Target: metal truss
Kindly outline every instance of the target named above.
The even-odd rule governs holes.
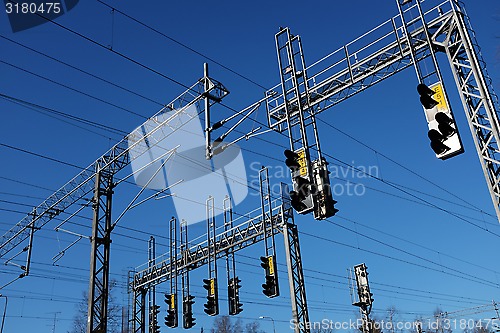
[[[288,130],[291,150],[296,151],[301,148],[304,149],[307,161],[311,161],[314,158],[310,155],[314,150],[320,155],[316,158],[321,157],[314,113],[309,112],[311,94],[309,90],[309,82],[300,36],[296,35],[292,35],[289,28],[282,28],[275,36],[281,83],[280,87],[283,98],[283,106],[284,117],[286,121],[284,125]],[[310,163],[307,163],[308,175],[312,175]],[[268,92],[267,96],[274,94]]]
[[[88,318],[87,333],[98,332],[107,332],[107,319],[109,280],[109,261],[111,238],[111,209],[113,190],[114,186],[113,181],[113,173],[99,169],[96,174],[96,180],[94,193],[93,208],[94,213],[91,240],[90,281],[88,300]]]
[[[457,0],[447,0],[435,6],[429,1],[401,1],[410,6],[402,11],[399,1],[400,13],[363,35],[303,69],[305,81],[302,87],[308,87],[295,96],[282,89],[283,82],[266,92],[266,103],[269,127],[281,132],[287,130],[290,125],[289,119],[301,112],[317,114],[411,66],[416,66],[418,78],[425,78],[429,75],[440,76],[434,52],[446,52],[452,69],[477,150],[498,218],[500,219],[500,162],[498,101],[489,78],[471,27],[467,17]],[[419,73],[419,63],[429,57],[433,60],[436,69],[428,73]],[[285,81],[288,86],[293,86],[293,78]],[[413,11],[416,15],[406,15]]]
[[[93,225],[91,239],[91,254],[87,333],[107,333],[107,319],[109,272],[109,261],[111,238],[111,233],[114,226],[111,220],[111,208],[113,189],[118,183],[114,183],[115,174],[127,166],[135,159],[163,140],[167,135],[165,131],[166,125],[177,115],[185,111],[188,107],[197,103],[209,96],[208,106],[221,100],[228,92],[219,82],[207,77],[202,77],[199,81],[118,143],[106,153],[53,194],[34,210],[38,213],[34,219],[30,213],[1,237],[0,252],[0,258],[18,246],[35,232],[63,212],[67,212],[76,204],[85,202],[85,197],[93,192]],[[134,305],[141,303],[141,311],[144,311],[146,297],[135,295]],[[170,110],[176,110],[175,115],[159,122],[159,115]],[[141,313],[140,327],[145,326],[145,313]]]
[[[155,311],[156,304],[157,306],[156,299],[156,289],[154,286],[148,290],[148,294],[149,316],[149,333],[156,333],[155,325],[158,323],[158,316]],[[156,242],[154,236],[150,236],[148,243],[148,265],[153,266],[155,262],[156,258]]]
[[[271,224],[275,227],[271,230],[275,235],[281,230],[281,206],[277,206],[272,209],[272,217],[263,219],[261,215],[252,217],[238,225],[220,234],[215,235],[215,239],[210,246],[216,250],[215,254],[217,259],[226,257],[228,251],[235,252],[242,249],[259,242],[264,239],[264,223]],[[190,247],[181,255],[177,257],[176,263],[174,263],[177,269],[171,272],[171,268],[172,264],[169,259],[156,263],[153,267],[145,269],[136,273],[133,282],[133,289],[143,288],[162,283],[168,281],[176,276],[181,274],[184,269],[188,269],[192,270],[208,264],[209,258],[213,256],[212,250],[209,254],[209,248],[207,240]]]
[[[40,229],[58,215],[68,210],[77,203],[88,204],[84,198],[94,191],[96,170],[100,170],[114,174],[126,167],[136,158],[148,151],[151,147],[157,145],[166,135],[162,135],[165,125],[169,123],[170,119],[166,119],[162,122],[148,121],[170,110],[177,110],[176,114],[181,113],[188,107],[202,100],[208,95],[212,96],[209,103],[211,106],[229,93],[221,83],[208,77],[204,77],[169,104],[160,110],[139,128],[145,128],[146,135],[138,129],[128,135],[93,163],[82,171],[39,205],[35,208],[37,215],[33,222],[31,214],[28,214],[0,238],[0,258],[3,257],[29,237],[32,222],[36,230]],[[206,81],[207,83],[208,90],[204,89]],[[133,145],[129,145],[129,141],[134,141]]]
[[[262,220],[268,223],[263,224],[265,256],[275,256],[276,252],[275,239],[273,229],[273,215],[271,195],[269,177],[267,167],[259,171],[259,177],[261,200],[261,211],[263,216]]]
[[[314,116],[377,83],[433,55],[433,51],[446,53],[452,69],[497,214],[500,219],[500,146],[498,105],[468,19],[456,0],[446,0],[433,7],[430,1],[413,0],[425,7],[417,18],[404,21],[404,11],[309,66],[305,67],[299,38],[285,29],[290,44],[296,43],[300,50],[277,43],[278,50],[295,62],[289,71],[292,62],[280,61],[282,82],[266,92],[266,97],[237,113],[244,116],[232,129],[262,105],[266,105],[269,127],[278,131],[290,130],[297,122],[314,120]],[[34,233],[59,215],[75,210],[76,204],[88,204],[86,197],[93,193],[94,210],[89,307],[90,323],[88,332],[105,332],[110,236],[113,226],[111,222],[111,199],[117,173],[166,137],[163,129],[170,119],[158,121],[160,114],[170,110],[180,113],[190,106],[204,101],[207,115],[210,107],[229,93],[222,84],[208,77],[208,69],[206,75],[172,102],[135,130],[34,209],[38,215],[34,218],[28,214],[0,238],[0,259],[17,247]],[[234,252],[265,239],[268,224],[272,235],[282,232],[290,225],[284,223],[284,208],[282,204],[271,208],[270,214],[263,213],[217,235],[214,242],[215,258],[221,258],[230,250]],[[184,256],[177,257],[175,271],[170,274],[170,262],[159,262],[134,276],[133,287],[135,292],[134,315],[138,305],[145,309],[144,289],[175,277],[184,269],[193,269],[209,263],[210,246],[205,242],[185,250]],[[207,125],[207,133],[221,127],[227,119]],[[291,144],[310,146],[291,137]],[[209,155],[218,148],[208,141]],[[213,142],[219,142],[227,136],[227,131]],[[297,246],[290,237],[290,248]],[[137,321],[143,328],[144,318]],[[252,136],[253,131],[244,137]]]
[[[141,288],[133,291],[133,297],[132,316],[131,321],[132,319],[132,333],[146,333],[146,301],[147,289]]]
[[[206,201],[207,235],[207,256],[208,278],[217,280],[218,271],[217,268],[217,255],[218,247],[217,249],[216,228],[216,221],[215,217],[216,215],[214,201],[214,199],[211,195]],[[171,272],[172,277],[168,280],[172,281],[175,278],[176,272],[174,257],[171,257],[170,262],[175,265],[170,265],[172,269]],[[214,287],[217,288],[217,283]]]
[[[249,217],[237,226],[226,225],[222,233],[211,235],[210,239],[190,247],[186,246],[188,241],[183,242],[183,249],[175,260],[167,259],[136,273],[131,286],[137,295],[140,291],[173,279],[180,275],[184,275],[189,271],[201,267],[218,258],[227,257],[229,253],[234,256],[235,252],[281,233],[285,236],[285,248],[290,284],[293,320],[298,324],[295,333],[302,332],[306,333],[310,332],[308,324],[309,320],[305,292],[305,285],[300,253],[297,228],[293,219],[293,211],[287,196],[288,190],[287,185],[282,184],[282,198],[271,201],[269,192],[261,189],[261,214],[253,217]],[[267,184],[267,169],[262,169],[261,174],[261,181],[263,185]],[[134,316],[138,321],[134,327],[140,326],[140,316]],[[266,249],[271,252],[275,249]],[[243,215],[242,219],[249,215]]]
[[[491,81],[487,74],[484,62],[481,58],[479,47],[474,38],[473,31],[466,15],[457,4],[456,9],[443,25],[442,29],[433,36],[433,43],[441,45],[445,48],[467,117],[474,141],[495,208],[497,216],[500,220],[500,157],[499,112],[498,99],[494,93]]]
[[[413,65],[412,54],[416,61],[430,56],[424,27],[420,26],[408,32],[412,37],[413,43],[411,49],[405,34],[401,18],[399,15],[390,19],[363,35],[326,56],[304,69],[307,74],[308,95],[301,93],[299,99],[309,101],[304,110],[312,114],[317,114],[393,75]],[[268,122],[270,127],[279,131],[287,130],[286,100],[293,105],[297,104],[297,97],[288,100],[284,95],[280,84],[270,89],[267,93],[267,100]],[[429,29],[434,29],[442,25],[442,18],[433,19],[428,23]],[[297,107],[293,112],[298,112]]]

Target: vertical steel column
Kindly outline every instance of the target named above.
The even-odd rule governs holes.
[[[155,326],[157,322],[157,315],[158,314],[154,313],[156,302],[156,289],[155,284],[149,288],[148,292],[149,306],[149,333],[155,333]],[[155,246],[155,238],[151,235],[148,244],[148,265],[151,269],[155,264],[156,253]]]
[[[217,248],[216,239],[217,235],[216,226],[214,199],[212,196],[209,196],[206,202],[207,231],[207,243],[208,269],[209,279],[213,281],[213,288],[208,289],[208,295],[212,295],[215,300],[215,311],[210,315],[215,315],[219,314],[218,290],[217,267]],[[208,296],[206,305],[209,304]]]
[[[298,210],[301,215],[312,211],[315,219],[321,220],[334,215],[337,211],[334,207],[335,202],[332,197],[328,173],[320,170],[326,170],[327,163],[322,156],[314,109],[311,105],[311,98],[305,60],[300,36],[291,34],[289,28],[282,28],[275,37],[280,73],[281,87],[283,95],[283,106],[285,110],[287,128],[290,141],[290,149],[295,153],[304,152],[300,164],[300,172],[291,170],[294,187],[293,191],[301,194],[299,200],[306,206]],[[349,61],[349,54],[346,46],[346,60]],[[353,78],[351,70],[351,82]]]
[[[285,252],[287,265],[292,309],[292,316],[295,326],[294,333],[310,333],[308,309],[307,304],[305,287],[300,248],[298,230],[293,217],[293,210],[290,204],[290,200],[287,196],[288,190],[286,185],[282,183],[282,211],[281,213],[284,237]]]
[[[186,221],[182,220],[180,224],[180,250],[184,266],[188,261],[189,250],[188,235],[188,226]],[[187,267],[181,271],[182,276],[181,277],[181,286],[183,298],[183,303],[190,296],[189,291],[190,284],[189,281],[189,267]]]
[[[133,285],[135,271],[131,270],[128,271],[127,287],[127,291],[128,295],[127,300],[127,326],[125,332],[130,333],[135,333],[135,311],[134,313],[135,305],[135,293]]]
[[[260,187],[261,203],[261,207],[263,222],[265,253],[266,257],[272,255],[276,255],[275,246],[275,239],[273,230],[274,226],[272,215],[271,198],[270,186],[268,172],[268,168],[262,168],[259,172]],[[267,239],[270,238],[270,241]]]
[[[170,276],[169,280],[170,284],[170,295],[174,295],[175,303],[176,310],[178,310],[177,306],[178,292],[178,285],[177,262],[177,219],[174,217],[172,217],[169,222],[169,241],[170,263],[171,261],[170,270]]]
[[[362,331],[365,333],[371,333],[372,331],[372,324],[366,309],[360,308],[360,311],[362,319]]]
[[[182,220],[180,224],[180,248],[183,264],[185,267],[181,272],[182,305],[183,319],[183,328],[187,329],[195,325],[195,319],[192,315],[192,306],[194,303],[194,297],[190,293],[190,279],[189,275],[190,267],[185,265],[188,261],[189,251],[188,230],[188,226],[186,220]]]
[[[450,106],[449,100],[444,87],[442,76],[436,56],[437,44],[434,44],[425,19],[425,16],[420,4],[421,0],[416,0],[415,3],[406,1],[396,0],[398,7],[402,24],[402,28],[409,47],[411,59],[415,69],[419,83],[430,84],[441,82],[443,85],[443,92],[447,105]],[[421,57],[415,54],[415,49],[418,45],[425,43],[426,47],[421,49],[419,52],[429,54],[431,61],[427,61],[428,57]],[[407,26],[415,25],[419,22],[422,26],[422,32],[415,35]],[[404,17],[409,15],[409,21]],[[440,46],[440,51],[445,51]],[[403,7],[407,7],[405,10]]]
[[[236,273],[236,267],[234,249],[229,249],[226,253],[226,268],[227,274],[228,296],[228,307],[230,315],[236,315],[242,311],[241,306],[239,302],[239,283],[240,281]],[[224,231],[227,237],[229,236],[229,232],[233,227],[232,205],[230,196],[226,196],[223,202],[224,224]]]
[[[371,312],[373,300],[369,285],[367,268],[365,264],[364,263],[354,266],[354,273],[356,281],[357,296],[357,301],[353,302],[353,305],[359,307],[361,315],[362,321],[362,331],[365,333],[371,333],[373,330],[373,324],[369,316]],[[349,280],[351,280],[352,274],[349,275]]]
[[[24,267],[25,272],[23,272],[20,276],[20,278],[24,277],[29,275],[31,262],[31,258],[33,245],[34,233],[37,229],[35,226],[35,221],[37,217],[37,212],[36,208],[34,208],[32,213],[32,221],[29,227],[30,229],[29,243],[28,247],[28,251],[25,268]]]
[[[209,278],[213,278],[217,279],[216,253],[216,230],[215,215],[214,198],[210,195],[206,202],[207,224],[207,239],[208,261],[208,268]]]
[[[231,199],[227,195],[223,201],[224,221],[224,230],[226,233],[233,228],[232,208]],[[228,284],[231,279],[236,277],[235,268],[235,263],[234,252],[232,249],[227,252],[226,261],[227,274]]]
[[[188,233],[188,226],[186,221],[182,220],[180,224],[180,250],[184,266],[188,261],[189,250]],[[190,296],[189,291],[189,267],[187,267],[181,271],[182,285],[183,303]]]
[[[217,282],[217,255],[216,242],[217,232],[215,224],[215,213],[214,198],[211,196],[209,196],[206,203],[207,207],[207,239],[208,261],[208,278],[214,278]]]
[[[205,119],[205,132],[206,160],[211,159],[212,155],[212,144],[211,139],[210,122],[210,99],[209,95],[210,87],[210,81],[208,75],[209,74],[208,69],[208,64],[204,63],[204,90],[205,97],[204,95]]]
[[[494,301],[496,300],[492,300],[492,302],[494,309],[496,313],[496,317],[499,321],[500,319],[500,313],[496,302]]]
[[[113,191],[113,173],[105,170],[97,170],[95,177],[95,185],[93,203],[93,221],[91,241],[90,280],[89,286],[88,303],[87,333],[107,333],[109,280],[109,261],[111,238],[111,207]]]
[[[139,288],[133,292],[132,317],[131,319],[132,323],[132,333],[146,333],[146,298],[147,290],[144,288]]]
[[[281,84],[284,100],[284,104],[291,150],[295,151],[303,147],[305,153],[307,162],[308,174],[311,175],[311,167],[309,162],[311,159],[310,148],[315,147],[319,155],[318,139],[314,113],[309,108],[309,95],[306,69],[300,36],[292,35],[289,28],[283,28],[275,36]],[[314,136],[314,141],[311,145],[308,140],[307,129],[311,124]],[[307,117],[306,110],[308,111]]]
[[[491,81],[487,74],[485,67],[480,65],[482,63],[479,51],[473,41],[471,27],[467,24],[465,15],[457,3],[453,1],[456,5],[453,22],[450,24],[444,44],[449,61],[469,124],[476,148],[495,208],[498,219],[500,220],[500,127],[498,99],[493,90],[493,85],[487,83]]]

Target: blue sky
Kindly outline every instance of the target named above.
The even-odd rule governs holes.
[[[319,133],[323,151],[336,160],[329,158],[339,213],[328,221],[316,221],[310,216],[297,216],[311,320],[347,321],[357,316],[349,295],[346,269],[364,261],[368,265],[375,300],[373,313],[384,318],[387,307],[396,306],[402,320],[412,320],[417,316],[430,316],[437,306],[450,312],[499,301],[500,272],[495,253],[499,243],[500,229],[451,73],[444,55],[439,58],[450,100],[465,148],[465,153],[447,161],[437,160],[429,147],[425,118],[415,88],[418,82],[411,68],[320,114]],[[346,2],[318,1],[311,5],[299,1],[209,2],[138,2],[108,1],[109,4],[170,37],[161,36],[93,0],[80,3],[56,22],[101,44],[104,48],[51,23],[13,34],[5,14],[0,13],[0,93],[104,125],[129,133],[186,89],[115,54],[119,52],[189,87],[203,75],[203,62],[210,63],[210,75],[224,84],[230,92],[223,103],[239,110],[262,98],[265,87],[275,86],[279,80],[274,37],[280,26],[287,26],[302,37],[306,62],[311,64],[398,13],[395,1]],[[2,121],[0,184],[0,230],[6,230],[80,170],[68,165],[87,166],[124,136],[52,117],[36,108],[28,108],[0,98]],[[5,332],[52,332],[56,312],[56,332],[67,332],[83,291],[88,289],[89,242],[84,238],[53,266],[52,257],[76,239],[73,235],[54,232],[55,221],[36,234],[31,275],[0,291],[9,297]],[[170,199],[147,202],[126,214],[113,236],[111,274],[119,283],[115,297],[126,304],[125,279],[127,270],[146,263],[148,235],[156,235],[159,253],[166,252],[167,221],[176,213]],[[237,254],[237,271],[242,281],[241,299],[245,309],[240,318],[250,322],[265,314],[274,317],[279,332],[288,332],[291,314],[282,240],[277,239],[282,297],[269,300],[259,290],[265,276],[257,259],[265,251],[262,243]],[[497,93],[500,89],[500,4],[491,0],[464,1]],[[289,141],[276,133],[241,142],[248,180],[255,179],[260,165],[268,165],[272,182],[287,181],[282,152]],[[197,297],[194,309],[197,323],[193,331],[211,327],[212,318],[203,314],[205,267],[192,273],[192,291]],[[140,188],[124,184],[115,191],[115,218]],[[235,211],[242,215],[260,205],[253,191]],[[88,236],[90,220],[79,218],[68,229]],[[3,285],[19,273],[15,266],[6,266],[0,277]],[[371,173],[383,182],[345,168],[345,163]],[[219,105],[213,108],[214,119],[231,114]],[[193,238],[204,234],[203,224],[194,225],[190,232]],[[126,88],[128,92],[75,69],[82,70]],[[24,152],[20,149],[67,163],[66,165]],[[473,318],[489,318],[494,314],[490,310]],[[261,108],[256,120],[265,121],[265,112]],[[72,68],[44,56],[40,52],[69,64]],[[208,60],[171,39],[213,59]],[[271,332],[270,322],[261,321],[261,326]],[[159,299],[168,286],[158,286]],[[220,63],[241,75],[236,75],[216,63]],[[224,278],[218,287],[225,294]],[[91,217],[90,209],[81,214]],[[228,313],[225,303],[220,312]]]

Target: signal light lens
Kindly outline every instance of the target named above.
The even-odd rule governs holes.
[[[442,112],[438,112],[437,114],[436,112],[435,118],[438,123],[438,128],[445,138],[451,137],[452,135],[456,133],[456,130],[450,125],[453,123],[452,119]]]
[[[425,109],[431,109],[438,105],[439,103],[429,96],[421,96],[420,99],[421,104],[423,105]]]
[[[298,159],[299,158],[298,154],[288,149],[284,151],[285,158],[286,156],[285,164],[293,171],[294,171],[301,167],[300,166]]]
[[[418,86],[417,84],[417,91],[419,94],[420,95],[426,95],[431,96],[435,94],[435,92],[426,85],[422,83],[421,82]]]
[[[420,97],[420,101],[424,108],[427,109],[431,109],[438,105],[439,103],[431,97],[435,94],[435,91],[434,91],[424,84],[420,83],[417,87],[417,92],[419,93]]]

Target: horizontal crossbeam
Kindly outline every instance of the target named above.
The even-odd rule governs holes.
[[[223,258],[230,252],[236,252],[242,249],[259,242],[264,239],[264,231],[267,230],[268,236],[279,233],[282,229],[283,205],[272,208],[272,213],[270,217],[266,214],[264,218],[262,214],[249,219],[234,227],[217,235],[215,244],[211,244],[211,249],[215,246],[217,258]],[[209,257],[209,248],[206,240],[189,248],[177,256],[176,263],[176,269],[171,271],[172,261],[168,259],[158,262],[154,265],[136,273],[134,279],[132,288],[136,290],[153,286],[169,280],[176,276],[180,276],[184,270],[193,270],[208,263]]]
[[[168,122],[179,113],[183,113],[185,109],[201,100],[206,93],[203,78],[162,109],[115,145],[111,149],[82,171],[36,207],[37,217],[33,220],[32,215],[28,214],[4,234],[0,239],[0,257],[4,256],[30,236],[30,225],[34,223],[35,230],[38,230],[60,214],[75,204],[88,204],[85,198],[94,190],[94,177],[97,170],[104,170],[114,175],[131,163],[132,160],[140,156],[164,139],[163,130]],[[208,93],[221,99],[229,92],[217,81],[210,79]],[[175,115],[161,122],[150,121],[168,110],[176,110]],[[135,142],[131,146],[130,142]]]

